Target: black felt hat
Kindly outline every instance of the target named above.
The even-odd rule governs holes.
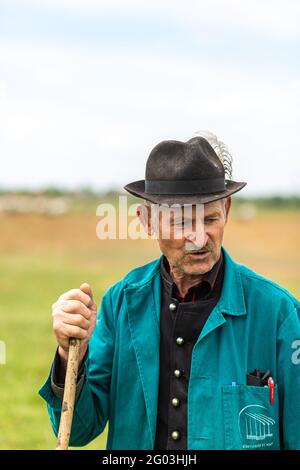
[[[127,184],[124,189],[134,195],[154,203],[165,204],[191,204],[212,202],[229,196],[241,190],[247,183],[243,182],[237,182],[225,178],[225,170],[223,164],[210,144],[204,137],[197,136],[185,142],[170,140],[162,141],[154,147],[149,156],[146,165],[145,179]]]

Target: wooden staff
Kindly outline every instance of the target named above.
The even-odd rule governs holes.
[[[80,344],[80,340],[75,338],[70,338],[69,343],[69,350],[66,374],[64,391],[61,415],[58,437],[58,440],[56,450],[67,450],[68,448],[71,432],[76,389],[79,362]]]

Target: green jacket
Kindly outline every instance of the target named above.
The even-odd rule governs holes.
[[[233,260],[223,247],[225,262],[225,272],[221,296],[216,306],[211,313],[193,349],[188,392],[188,449],[300,449],[300,303],[288,291]],[[97,324],[89,345],[89,354],[85,364],[86,378],[75,407],[70,445],[84,446],[102,432],[109,420],[107,449],[153,449],[155,437],[158,399],[161,283],[159,258],[130,272],[105,292],[98,315]],[[62,402],[52,392],[50,376],[39,392],[46,401],[53,430],[57,436]],[[246,374],[257,368],[263,371],[270,370],[275,382],[275,402],[271,405],[268,387],[246,385]]]

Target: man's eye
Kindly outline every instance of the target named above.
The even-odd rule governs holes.
[[[217,220],[217,218],[207,218],[206,217],[205,222],[212,222]]]

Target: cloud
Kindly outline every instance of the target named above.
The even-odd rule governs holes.
[[[185,140],[199,129],[208,128],[227,143],[234,156],[234,178],[248,181],[247,192],[286,191],[297,188],[296,177],[299,173],[295,152],[297,147],[300,101],[299,82],[289,77],[281,77],[281,82],[270,83],[269,77],[250,75],[238,66],[229,68],[213,61],[197,61],[183,57],[167,58],[163,55],[140,54],[133,51],[126,54],[117,50],[98,53],[84,48],[62,46],[58,48],[48,45],[29,44],[2,40],[0,44],[0,68],[6,70],[6,80],[0,87],[2,102],[0,114],[2,134],[0,144],[0,152],[4,157],[4,169],[0,176],[0,185],[22,185],[65,184],[71,187],[86,183],[98,188],[107,188],[111,185],[122,187],[129,181],[143,178],[145,162],[151,148],[159,141],[167,138]]]
[[[104,16],[110,14],[117,16],[138,18],[142,16],[148,17],[152,16],[168,22],[172,21],[194,33],[197,38],[201,29],[214,27],[216,31],[237,29],[242,32],[248,31],[255,35],[269,36],[284,39],[299,39],[300,35],[299,25],[300,13],[300,3],[296,0],[286,0],[284,4],[279,0],[253,0],[247,3],[236,0],[211,0],[205,3],[194,0],[183,2],[179,0],[153,0],[149,2],[142,2],[138,0],[1,0],[4,6],[28,8],[36,8],[67,12],[73,15],[89,16],[93,15]]]
[[[53,184],[72,186],[89,184],[97,188],[107,188],[111,185],[122,187],[129,181],[143,178],[146,158],[154,144],[165,139],[187,140],[199,129],[209,129],[228,145],[234,157],[233,177],[249,183],[244,193],[299,191],[299,168],[297,156],[300,110],[300,83],[296,78],[299,66],[293,54],[297,48],[298,2],[288,1],[284,9],[276,0],[271,2],[254,0],[245,12],[245,4],[232,0],[207,2],[204,9],[199,2],[174,2],[98,1],[7,1],[1,1],[6,8],[27,8],[33,22],[39,22],[39,32],[48,22],[50,11],[67,12],[70,16],[83,14],[87,30],[91,17],[100,16],[99,29],[108,15],[112,18],[127,15],[126,31],[134,30],[138,21],[144,20],[136,31],[135,43],[128,43],[112,22],[117,40],[86,43],[80,31],[75,41],[66,41],[51,27],[47,29],[53,34],[46,38],[24,36],[6,30],[0,39],[0,151],[4,163],[0,176],[0,185],[38,186]],[[178,24],[178,37],[158,37],[156,48],[152,48],[151,24],[146,18],[158,18],[162,25]],[[147,26],[148,45],[142,41],[143,25]],[[260,34],[273,38],[266,42],[260,40]],[[280,54],[281,37],[287,42]],[[35,8],[44,11],[35,18]],[[69,33],[70,23],[66,23],[66,38]],[[246,41],[243,29],[250,33]],[[192,44],[200,45],[192,50]]]

